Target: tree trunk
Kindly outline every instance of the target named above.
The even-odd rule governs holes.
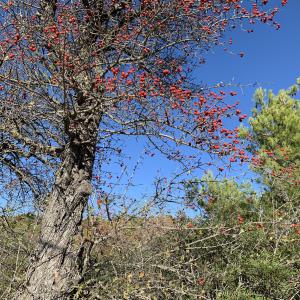
[[[95,149],[97,138],[97,130],[99,122],[99,117],[92,117],[78,120],[77,124],[81,121],[80,129],[71,138],[65,149],[61,164],[57,172],[54,186],[46,201],[47,206],[42,219],[40,238],[38,244],[32,263],[28,271],[26,288],[17,295],[14,299],[23,300],[39,300],[43,299],[48,300],[66,299],[66,296],[72,286],[77,283],[80,278],[79,268],[77,256],[79,249],[74,249],[74,238],[77,233],[82,220],[83,212],[90,194],[92,190],[91,183],[92,172],[95,154]]]

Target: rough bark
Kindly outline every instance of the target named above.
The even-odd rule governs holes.
[[[66,299],[68,293],[73,285],[77,283],[80,278],[78,256],[77,258],[78,249],[74,249],[74,238],[80,226],[84,209],[91,191],[91,180],[97,134],[97,129],[99,122],[99,117],[93,117],[76,120],[76,122],[81,122],[81,126],[71,135],[70,141],[66,146],[61,164],[56,174],[56,178],[54,186],[46,201],[47,206],[42,219],[40,239],[31,265],[27,275],[27,280],[26,287],[14,298],[19,300],[62,299]]]

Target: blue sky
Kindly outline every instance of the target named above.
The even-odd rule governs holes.
[[[239,88],[235,88],[238,93],[238,98],[242,112],[250,115],[253,104],[252,97],[256,88],[260,86],[267,89],[271,89],[275,92],[282,88],[286,88],[295,83],[296,78],[300,76],[300,57],[299,53],[300,43],[300,0],[290,0],[287,6],[281,9],[276,18],[281,25],[281,29],[276,31],[274,27],[260,23],[253,26],[244,26],[245,29],[250,28],[254,29],[254,33],[248,33],[237,28],[231,32],[227,32],[224,38],[224,42],[228,41],[231,36],[233,43],[227,51],[224,51],[224,47],[220,46],[212,49],[206,56],[206,64],[202,65],[194,73],[197,81],[201,81],[210,85],[220,82],[247,85],[247,87]],[[146,158],[140,165],[139,169],[135,174],[133,182],[140,185],[127,193],[131,195],[140,197],[144,193],[151,193],[152,187],[151,183],[155,176],[167,176],[176,171],[176,166],[158,155],[153,158]],[[133,140],[127,142],[127,150],[133,155],[133,159],[129,164],[135,165],[137,159],[143,152],[143,146]],[[242,177],[251,177],[250,173],[247,174],[247,166],[235,170],[236,174],[232,171],[226,175],[239,175]],[[246,53],[242,59],[239,55],[240,51]],[[269,1],[271,2],[280,3],[280,1]]]
[[[299,50],[300,46],[300,0],[290,0],[287,6],[280,9],[276,19],[281,25],[281,29],[277,31],[273,28],[260,23],[254,26],[254,33],[249,33],[238,30],[226,33],[225,41],[232,37],[233,43],[230,50],[236,54],[232,54],[224,51],[221,47],[213,49],[207,57],[207,63],[202,66],[198,71],[198,77],[204,81],[210,83],[215,83],[220,81],[227,82],[233,81],[233,83],[244,85],[258,83],[259,86],[276,91],[282,88],[285,88],[295,83],[295,79],[300,76],[300,54]],[[243,94],[238,94],[241,101],[241,106],[245,112],[249,112],[252,106],[251,99],[256,87],[243,88]],[[244,57],[240,58],[238,54],[241,51],[245,53]]]

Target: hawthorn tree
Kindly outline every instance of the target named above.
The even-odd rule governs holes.
[[[232,161],[245,158],[238,148],[238,130],[231,130],[224,127],[223,118],[237,116],[241,120],[246,117],[236,109],[237,103],[229,105],[224,102],[225,92],[211,90],[195,84],[190,73],[196,65],[203,62],[203,53],[212,46],[220,44],[223,32],[245,21],[253,23],[257,20],[280,27],[273,19],[278,9],[263,10],[268,1],[220,0],[172,0],[168,1],[154,0],[131,1],[107,0],[39,0],[23,1],[0,1],[1,25],[0,71],[1,91],[0,130],[1,136],[0,159],[2,168],[1,181],[4,185],[11,181],[16,190],[29,190],[37,201],[44,195],[40,237],[27,277],[26,285],[15,298],[20,299],[62,299],[70,292],[72,285],[81,280],[80,271],[82,249],[74,249],[74,238],[81,223],[88,198],[92,191],[92,174],[97,152],[105,156],[107,149],[119,153],[120,149],[111,147],[111,140],[119,136],[144,136],[158,150],[165,154],[169,159],[179,161],[185,168],[200,163],[198,157],[184,155],[185,146],[211,154],[222,156],[230,155]]]

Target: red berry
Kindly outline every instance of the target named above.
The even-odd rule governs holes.
[[[162,72],[164,76],[165,74],[165,76],[170,74],[170,71],[168,69],[164,69]]]

